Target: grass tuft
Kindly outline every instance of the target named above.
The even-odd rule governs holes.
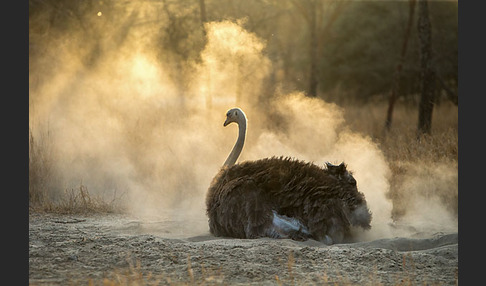
[[[55,201],[51,200],[42,202],[41,204],[34,204],[30,206],[30,210],[36,212],[48,212],[60,214],[79,214],[102,213],[123,213],[124,207],[119,205],[119,198],[116,197],[116,192],[112,201],[108,202],[98,196],[92,196],[89,192],[86,186],[81,183],[78,188],[67,190],[65,190],[64,195],[59,199]]]
[[[48,202],[48,191],[49,185],[52,175],[52,147],[50,144],[50,135],[49,131],[41,133],[39,137],[34,138],[33,130],[29,128],[29,205],[41,205]]]

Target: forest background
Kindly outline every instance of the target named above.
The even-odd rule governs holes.
[[[298,98],[318,99],[337,108],[319,110],[318,115],[331,114],[346,123],[347,128],[364,136],[382,151],[390,169],[388,197],[393,201],[393,217],[404,216],[411,202],[423,197],[437,199],[452,215],[457,215],[458,95],[458,1],[270,1],[259,0],[239,1],[202,0],[198,1],[73,1],[29,0],[29,204],[31,208],[56,210],[53,202],[60,201],[72,211],[77,203],[85,207],[87,198],[92,204],[95,193],[110,203],[122,201],[125,193],[134,193],[150,200],[155,189],[170,189],[170,206],[195,193],[199,201],[217,167],[224,159],[227,150],[213,142],[229,135],[204,127],[205,135],[191,137],[176,133],[164,133],[156,130],[188,127],[196,121],[183,119],[204,109],[206,120],[202,125],[220,127],[225,111],[234,105],[244,106],[255,129],[249,129],[249,140],[261,137],[265,130],[292,130],[284,110],[273,108],[274,100],[284,95],[299,93]],[[188,151],[192,154],[201,140],[209,140],[208,145],[224,155],[215,158],[208,147],[203,148],[207,155],[181,160]],[[301,112],[317,103],[302,99]],[[303,153],[307,148],[293,139],[293,147]],[[193,160],[208,164],[194,169],[188,166]],[[429,127],[423,128],[420,118],[430,117]],[[181,141],[176,143],[162,138],[178,135]],[[186,150],[177,150],[175,144],[186,144]],[[247,154],[250,159],[265,152]],[[232,137],[222,143],[229,148]],[[264,114],[255,124],[257,114]],[[140,96],[136,102],[131,99],[136,95]],[[101,124],[113,129],[101,129]]]

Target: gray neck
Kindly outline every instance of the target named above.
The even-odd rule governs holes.
[[[227,166],[231,166],[235,164],[243,148],[244,143],[246,134],[246,128],[247,122],[245,117],[240,121],[242,122],[237,122],[239,128],[238,137],[238,138],[231,152],[226,160],[223,165],[223,167]]]

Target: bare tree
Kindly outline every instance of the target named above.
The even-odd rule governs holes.
[[[312,0],[298,1],[300,0],[291,0],[292,4],[296,7],[299,12],[304,18],[308,26],[309,32],[309,85],[307,94],[312,97],[316,97],[319,80],[318,59],[319,61],[318,51],[321,50],[324,43],[329,34],[331,27],[340,14],[347,1]],[[323,25],[323,19],[326,19],[326,23]]]
[[[204,29],[204,24],[207,20],[206,11],[205,0],[199,0],[200,12],[201,23],[202,27],[203,34],[205,37],[206,33],[205,28]]]
[[[430,134],[431,129],[433,106],[434,108],[435,74],[432,65],[431,31],[431,23],[429,17],[428,4],[428,0],[419,0],[418,31],[420,42],[420,52],[421,80],[419,109],[418,128],[418,136],[425,134]]]
[[[397,64],[393,80],[391,94],[390,93],[389,103],[387,111],[387,115],[385,123],[385,131],[389,131],[391,127],[393,112],[395,103],[398,96],[399,86],[401,73],[406,53],[409,39],[413,22],[413,17],[415,9],[416,0],[409,0],[409,13],[408,22],[404,36],[400,57],[398,64]]]

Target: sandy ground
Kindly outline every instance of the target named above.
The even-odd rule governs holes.
[[[438,233],[426,235],[388,238],[365,242],[360,242],[328,246],[315,241],[298,242],[290,240],[258,239],[251,240],[218,238],[211,236],[207,230],[207,219],[203,217],[192,222],[163,219],[143,220],[126,215],[115,214],[105,215],[61,215],[32,213],[29,217],[29,285],[87,285],[92,282],[95,286],[110,282],[132,285],[200,284],[285,285],[322,285],[328,283],[359,285],[432,285],[458,285],[458,233]]]

